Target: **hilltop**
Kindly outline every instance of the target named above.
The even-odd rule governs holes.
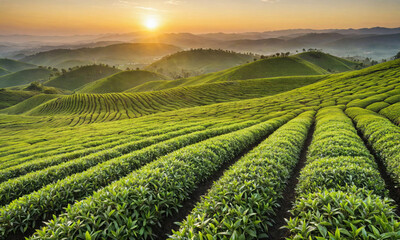
[[[169,76],[173,78],[187,77],[187,75],[198,75],[222,70],[244,64],[247,62],[253,61],[255,55],[249,54],[243,54],[229,51],[210,49],[191,49],[193,50],[179,52],[165,57],[153,63],[146,68],[147,70],[152,71]]]
[[[33,64],[23,62],[14,60],[12,59],[3,58],[1,59],[0,60],[0,68],[6,69],[7,71],[12,72],[16,72],[24,70],[29,69],[37,68],[37,66]]]
[[[327,71],[316,65],[297,57],[270,57],[272,58],[263,59],[217,72],[202,75],[194,77],[165,81],[159,81],[149,82],[130,90],[139,92],[144,91],[160,90],[180,86],[187,86],[222,81],[245,80],[249,79],[266,78],[288,76],[299,76],[316,75],[327,74]]]
[[[133,70],[131,71],[126,71],[120,72],[105,78],[94,81],[85,85],[76,92],[81,93],[103,93],[118,92],[122,92],[126,90],[147,82],[159,80],[165,80],[168,78],[159,74],[147,71],[139,70]]]
[[[15,86],[28,84],[32,82],[48,80],[53,73],[53,70],[50,70],[46,68],[36,68],[34,69],[27,69],[1,76],[0,79],[0,88]]]
[[[295,55],[296,56],[302,59],[312,63],[320,67],[329,72],[334,73],[348,71],[356,69],[356,68],[359,64],[355,62],[354,62],[341,58],[328,54],[316,51],[309,51],[311,52],[306,52]]]
[[[86,61],[114,65],[132,63],[132,62],[139,63],[152,62],[154,59],[162,57],[166,55],[174,53],[181,50],[181,48],[171,45],[159,43],[123,43],[121,44],[115,44],[103,47],[102,47],[71,49],[58,49],[39,53],[23,58],[22,61],[32,63],[38,65],[51,66],[55,67],[63,64],[67,61],[79,61],[77,62]]]
[[[70,90],[74,90],[83,86],[84,85],[103,78],[110,75],[120,72],[121,70],[111,67],[104,65],[91,65],[85,66],[75,68],[70,71],[64,73],[60,76],[58,76],[44,83],[44,85],[64,89]]]

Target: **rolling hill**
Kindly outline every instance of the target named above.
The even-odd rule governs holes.
[[[88,66],[84,66],[74,69],[48,81],[43,85],[64,89],[70,90],[74,90],[83,86],[84,85],[103,78],[119,72],[122,70],[111,67],[104,65],[90,65]]]
[[[52,114],[69,114],[73,115],[85,113],[92,111],[92,116],[84,121],[104,121],[103,117],[117,117],[112,114],[108,114],[104,115],[100,112],[112,110],[111,111],[126,109],[126,116],[120,114],[117,118],[138,117],[159,112],[169,111],[182,108],[206,105],[224,102],[263,97],[280,93],[311,84],[321,80],[325,77],[319,76],[307,76],[305,77],[286,77],[235,81],[212,83],[186,87],[179,87],[160,91],[136,93],[100,94],[76,94],[62,97],[49,101],[42,105],[35,104],[39,99],[43,99],[44,95],[39,95],[27,100],[12,107],[4,110],[0,113],[14,114],[25,113],[29,115],[46,115],[52,112]],[[80,101],[79,107],[75,108],[68,107],[75,101]],[[100,107],[101,103],[107,102],[107,106]],[[52,98],[48,97],[45,99],[49,100]],[[30,110],[27,106],[31,106]]]
[[[77,93],[105,93],[118,92],[122,92],[131,88],[147,82],[159,80],[166,80],[167,78],[159,74],[147,71],[139,70],[135,70],[131,71],[126,71],[120,72],[105,78],[94,81],[85,85],[81,88],[77,90]]]
[[[320,67],[329,72],[334,73],[342,72],[347,71],[354,70],[358,64],[354,62],[325,53],[314,51],[309,51],[311,52],[306,52],[298,54],[296,56],[302,59],[312,63]]]
[[[23,58],[22,61],[32,63],[37,65],[54,66],[58,66],[68,61],[79,61],[101,63],[112,65],[131,63],[133,62],[140,63],[145,63],[152,62],[157,58],[182,50],[178,47],[171,45],[159,43],[123,43],[121,44],[115,44],[103,47],[72,49],[58,49],[39,53]]]
[[[328,72],[320,67],[309,62],[294,56],[295,57],[277,57],[260,60],[221,71],[188,78],[165,81],[155,81],[146,83],[130,90],[131,92],[138,91],[136,92],[145,91],[160,90],[180,86],[189,86],[193,85],[223,81],[241,80],[287,76],[300,76],[328,74]]]
[[[0,67],[0,76],[2,76],[11,73],[5,69]]]
[[[8,108],[9,107],[21,102],[34,96],[39,93],[37,93],[32,91],[9,90],[7,89],[0,89],[0,109]]]
[[[29,69],[23,70],[5,75],[0,77],[0,88],[15,86],[21,85],[28,84],[35,81],[43,81],[48,80],[53,72],[53,71],[46,68],[36,68],[34,69]]]
[[[209,49],[194,49],[192,50],[180,52],[164,57],[145,68],[148,70],[176,78],[185,74],[198,75],[222,70],[244,64],[254,59],[254,55],[248,54],[242,54],[228,51]]]
[[[15,115],[18,114],[22,114],[48,101],[57,97],[61,97],[63,95],[51,94],[40,94],[36,95],[30,95],[33,97],[31,97],[19,102],[16,104],[10,107],[0,110],[0,113],[5,114]],[[26,94],[30,93],[31,92],[27,92]],[[1,97],[1,93],[0,91],[0,95]]]
[[[16,72],[24,70],[29,69],[37,68],[37,66],[35,65],[23,62],[10,59],[9,59],[4,58],[0,59],[0,68],[6,69],[7,71],[12,72]]]

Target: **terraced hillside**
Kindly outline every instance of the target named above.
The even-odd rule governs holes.
[[[139,86],[131,91],[146,91],[159,90],[181,86],[190,86],[194,85],[224,81],[241,80],[261,78],[266,78],[288,76],[303,76],[327,74],[329,72],[322,67],[303,59],[297,55],[289,57],[277,57],[260,60],[221,71],[188,78],[173,80],[167,82],[163,81],[159,81],[149,82]],[[313,58],[311,59],[315,62],[329,62],[330,55],[322,53],[322,57],[317,60]],[[330,66],[334,69],[330,64],[325,64],[325,66]]]
[[[103,78],[112,75],[121,71],[119,69],[111,67],[104,65],[91,65],[87,66],[83,66],[72,70],[50,80],[45,82],[45,85],[68,90],[74,90],[83,86],[84,85]]]
[[[29,99],[13,107],[3,110],[2,113],[13,114],[25,113],[29,115],[40,116],[53,115],[64,116],[68,116],[72,125],[91,122],[108,121],[118,119],[135,118],[160,112],[171,111],[178,109],[213,104],[223,102],[235,101],[272,95],[317,82],[323,78],[320,76],[314,76],[310,77],[293,77],[269,79],[260,79],[230,82],[213,83],[189,87],[180,87],[157,92],[139,93],[91,94],[77,94],[58,98],[50,101],[53,98],[43,96]],[[39,106],[37,99],[42,103],[45,99],[47,102]]]
[[[153,72],[139,70],[134,70],[130,71],[126,71],[120,72],[110,76],[94,81],[83,86],[76,91],[79,93],[105,93],[122,92],[129,89],[147,82],[161,80],[165,80],[168,78],[164,76]]]
[[[124,120],[60,127],[60,123],[70,123],[70,110],[92,101],[95,95],[72,95],[68,107],[52,99],[52,109],[40,116],[0,115],[2,130],[0,137],[0,232],[5,239],[144,239],[282,239],[399,239],[400,235],[400,176],[398,160],[400,153],[400,129],[391,110],[398,107],[400,91],[400,59],[362,70],[327,76],[313,84],[271,96],[193,107],[183,105],[178,101],[145,103],[158,108],[176,105],[178,110],[165,112]],[[93,110],[108,105],[104,102],[89,105]],[[115,115],[125,113],[128,107],[115,109]],[[128,93],[99,95],[114,98]],[[90,118],[92,112],[82,113],[81,118]],[[202,95],[205,101],[213,96]]]
[[[192,49],[194,50],[183,51],[164,57],[145,68],[148,70],[172,77],[181,76],[182,78],[184,74],[197,75],[219,71],[244,64],[253,60],[255,56],[251,54],[242,54],[228,51],[211,49]]]

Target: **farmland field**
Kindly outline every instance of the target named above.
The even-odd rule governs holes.
[[[1,112],[0,119],[0,239],[116,239],[278,239],[285,237],[292,239],[400,239],[400,59],[363,69],[332,74],[218,82],[191,86],[180,86],[159,91],[61,95],[37,95]]]

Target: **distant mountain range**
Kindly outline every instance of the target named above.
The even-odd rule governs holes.
[[[300,51],[304,48],[318,48],[333,54],[341,56],[356,56],[371,57],[378,60],[391,57],[400,50],[400,28],[391,28],[375,27],[373,28],[351,29],[326,29],[322,30],[306,29],[296,29],[260,32],[230,33],[209,33],[203,34],[181,33],[168,33],[160,34],[144,32],[137,32],[118,34],[86,35],[68,36],[41,36],[19,35],[0,35],[0,56],[18,59],[22,59],[34,54],[59,49],[74,49],[102,47],[125,42],[134,43],[160,43],[173,45],[179,48],[185,49],[194,48],[212,48],[230,50],[241,52],[252,52],[258,54],[271,54],[277,52],[296,51]]]

